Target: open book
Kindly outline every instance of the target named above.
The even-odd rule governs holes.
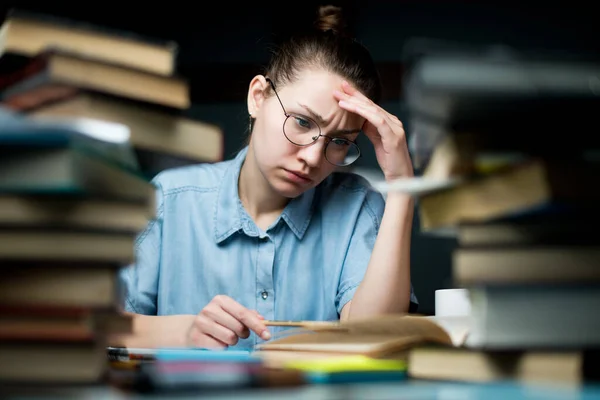
[[[301,352],[313,352],[322,354],[339,355],[361,354],[373,357],[385,357],[401,353],[416,345],[426,343],[434,343],[455,347],[464,345],[469,329],[469,320],[461,317],[435,317],[408,315],[385,315],[359,320],[327,323],[319,322],[311,324],[305,321],[300,329],[292,330],[286,335],[256,346],[256,352],[274,351]]]
[[[469,317],[436,317],[405,315],[390,315],[356,321],[340,322],[319,322],[303,321],[287,324],[300,328],[288,331],[286,337],[279,337],[258,346],[254,353],[270,368],[285,368],[300,362],[319,360],[317,365],[327,362],[339,362],[344,364],[354,356],[359,355],[375,358],[401,360],[407,362],[407,374],[413,378],[475,382],[490,382],[510,379],[525,382],[572,384],[578,385],[586,379],[598,379],[600,360],[597,351],[583,351],[577,347],[569,350],[556,348],[534,349],[524,346],[517,346],[512,349],[492,350],[479,347],[484,342],[475,340],[475,344],[470,343],[479,336],[477,324]]]

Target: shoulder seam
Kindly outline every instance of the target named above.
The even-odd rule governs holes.
[[[152,229],[153,227],[160,218],[162,218],[163,212],[163,204],[161,204],[157,210],[155,218],[153,218],[149,221],[148,225],[135,241],[135,244],[136,250],[140,245]]]

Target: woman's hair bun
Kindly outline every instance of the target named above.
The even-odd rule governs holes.
[[[317,18],[315,22],[316,28],[324,32],[332,32],[335,34],[343,36],[348,36],[350,32],[347,32],[347,22],[344,17],[341,7],[330,5],[319,6]]]

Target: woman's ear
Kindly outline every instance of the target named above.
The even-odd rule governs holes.
[[[251,117],[255,118],[257,113],[260,109],[265,98],[265,92],[268,86],[268,83],[266,79],[263,75],[256,75],[250,82],[247,100],[248,112]]]

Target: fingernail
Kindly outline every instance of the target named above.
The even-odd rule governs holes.
[[[268,340],[272,337],[271,336],[270,332],[266,329],[260,335],[263,340]]]

